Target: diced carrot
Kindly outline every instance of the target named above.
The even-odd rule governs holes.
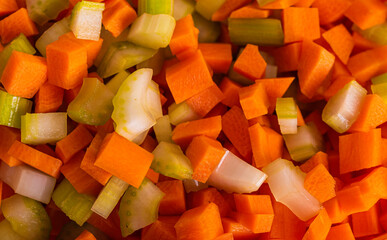
[[[237,211],[240,212],[244,213],[263,214],[274,214],[270,196],[268,195],[257,195],[251,194],[253,195],[245,194],[234,194],[234,198]]]
[[[33,148],[16,140],[15,140],[9,149],[8,154],[17,159],[53,177],[57,178],[60,174],[59,170],[62,165],[62,161],[56,158],[52,157]]]
[[[0,126],[0,159],[8,165],[8,166],[12,167],[17,166],[22,164],[22,162],[16,158],[8,154],[8,150],[12,145],[15,140],[20,141],[20,131],[16,130],[16,129],[5,126]]]
[[[210,187],[209,188],[203,189],[198,191],[191,194],[190,207],[193,208],[210,203],[214,203],[218,206],[219,210],[220,216],[223,217],[227,216],[231,209],[230,205],[229,204],[222,195],[216,188]]]
[[[228,110],[229,108],[225,105],[221,103],[218,103],[209,113],[205,115],[206,118],[218,116],[220,115],[221,116],[225,114]]]
[[[164,215],[179,215],[186,211],[186,204],[185,197],[184,188],[183,184],[181,180],[168,180],[170,181],[165,181],[159,182],[156,184],[159,189],[163,192],[165,193],[165,195],[161,201],[160,203],[159,210],[159,214]]]
[[[219,88],[214,82],[210,87],[207,88],[193,96],[187,99],[186,102],[194,111],[196,113],[200,116],[203,117],[207,115],[213,108],[225,98],[222,92]]]
[[[274,1],[259,7],[265,9],[284,9],[288,8],[298,2],[300,0],[276,0]]]
[[[333,96],[348,83],[354,80],[355,80],[355,78],[351,76],[343,75],[338,76],[340,77],[335,78],[328,88],[327,88],[323,94],[324,98],[327,100],[328,100]]]
[[[315,8],[305,8],[291,7],[283,10],[283,15],[284,43],[290,43],[298,41],[310,40],[314,40],[320,38],[319,11]]]
[[[137,188],[140,186],[150,166],[153,159],[153,155],[144,149],[114,132],[106,135],[99,150],[95,164],[97,166],[112,174],[131,185]]]
[[[267,65],[261,54],[260,54],[258,46],[250,44],[247,44],[246,46],[238,57],[233,66],[234,71],[248,78],[253,81],[262,77],[265,71]]]
[[[348,61],[350,55],[354,47],[354,41],[351,35],[348,31],[344,26],[345,25],[340,24],[330,29],[322,34],[323,37],[328,43],[334,52],[345,65]]]
[[[340,60],[336,58],[333,66],[331,72],[332,70],[332,79],[335,79],[339,77],[340,76],[351,76],[351,74],[349,70],[346,65],[343,64]]]
[[[151,152],[156,148],[158,144],[157,140],[152,137],[149,135],[148,134],[145,138],[145,139],[141,145],[140,146],[149,152]]]
[[[211,68],[214,72],[215,73],[224,73],[224,74],[228,73],[228,71],[232,61],[232,53],[231,44],[225,43],[199,43],[198,48],[201,51],[206,62]]]
[[[115,225],[113,221],[114,210],[111,215],[107,218],[109,219],[104,219],[104,218],[95,213],[93,213],[87,221],[87,222],[100,230],[107,235],[113,239],[120,239],[122,238],[120,230],[120,227]]]
[[[355,0],[347,10],[344,14],[349,19],[363,30],[385,22],[387,11],[387,7],[379,0]]]
[[[251,2],[250,0],[226,0],[214,14],[212,15],[211,20],[214,21],[219,21],[221,22],[227,19],[232,12],[237,9]]]
[[[90,232],[87,230],[83,230],[83,232],[74,240],[96,240],[95,236]]]
[[[105,29],[112,33],[113,37],[118,37],[122,32],[126,28],[136,19],[137,15],[136,11],[133,8],[127,1],[123,0],[105,0],[105,8],[103,12],[102,22]]]
[[[148,173],[147,171],[146,177],[154,183],[156,183],[154,184],[158,183],[160,174],[151,169],[148,169]]]
[[[243,87],[239,89],[239,96],[240,104],[247,119],[250,119],[258,117],[264,115],[268,113],[268,109],[270,104],[269,99],[266,93],[266,90],[264,85],[259,83],[255,83],[255,84],[249,86]]]
[[[372,200],[373,200],[374,197],[378,199],[379,198],[386,199],[387,197],[387,169],[384,167],[378,167],[369,173],[365,176],[360,181],[352,183],[351,185],[354,186],[359,186],[364,198],[368,198]]]
[[[0,16],[2,17],[9,14],[14,12],[18,10],[19,8],[17,4],[16,0],[4,0],[0,1]]]
[[[298,2],[294,4],[294,6],[299,7],[310,7],[313,3],[313,2],[317,0],[299,0]]]
[[[80,91],[80,90],[82,86],[82,82],[81,84],[71,89],[67,90],[64,91],[64,96],[63,100],[66,105],[68,105],[73,101]]]
[[[302,239],[305,240],[317,240],[322,239],[320,240],[326,239],[327,236],[330,230],[332,224],[326,210],[323,208],[316,217],[313,221],[309,227],[309,228]]]
[[[234,240],[233,234],[231,233],[225,233],[215,238],[214,240]]]
[[[355,240],[351,227],[348,222],[340,225],[332,226],[331,228],[326,239],[327,240],[334,240],[338,239],[347,240]]]
[[[191,13],[183,18],[178,20],[175,27],[174,32],[170,41],[169,46],[173,55],[176,55],[181,54],[186,51],[195,50],[198,48],[198,36],[196,32],[192,16]],[[179,60],[183,60],[180,57]]]
[[[231,107],[235,105],[239,105],[239,90],[242,86],[234,81],[233,81],[227,77],[224,77],[221,82],[219,86],[222,92],[223,92],[224,98],[222,101],[223,104],[229,107]]]
[[[258,214],[248,213],[236,212],[232,212],[231,215],[235,220],[243,225],[249,229],[254,233],[261,233],[270,232],[272,225],[274,217],[274,214]]]
[[[387,239],[387,233],[385,233],[380,235],[379,235],[372,238],[372,240],[383,240]]]
[[[323,152],[319,151],[308,160],[300,166],[300,169],[304,172],[306,173],[310,171],[318,165],[321,164],[328,170],[329,170],[328,159],[328,154],[327,154]]]
[[[34,22],[31,20],[29,16],[26,8],[21,8],[5,18],[0,21],[0,32],[1,40],[2,44],[5,44],[11,41],[21,33],[22,33],[27,37],[36,35],[39,33],[36,27]]]
[[[367,211],[377,202],[379,198],[376,196],[370,196],[364,195],[359,186],[355,185],[351,186],[349,186],[345,188],[344,188],[336,193],[337,196],[338,206],[343,215],[346,216],[355,213]]]
[[[320,24],[325,25],[334,22],[339,19],[342,18],[345,12],[351,5],[352,1],[350,0],[316,0],[312,3],[312,7],[318,9],[319,13]]]
[[[35,96],[35,113],[44,113],[53,112],[57,111],[62,104],[63,101],[64,91],[62,88],[58,87],[47,82],[45,82],[39,89],[36,95]]]
[[[236,240],[243,240],[254,239],[258,237],[258,235],[261,236],[261,234],[258,234],[254,233],[249,229],[240,223],[230,218],[222,218],[222,222],[225,234],[226,233],[232,233],[232,234]]]
[[[40,145],[36,145],[35,148],[37,150],[53,157],[57,158],[57,156],[54,150],[47,144],[42,144]]]
[[[250,4],[233,11],[230,15],[230,18],[266,18],[270,16],[271,11],[267,9],[260,9],[257,2],[255,0],[254,2]]]
[[[379,234],[383,232],[381,227],[379,223],[379,213],[378,204],[375,204],[374,206],[367,211],[363,212],[357,213],[352,214],[351,220],[352,224],[353,235],[357,238],[373,235]]]
[[[272,51],[279,72],[284,72],[295,71],[298,69],[298,65],[301,53],[301,49],[302,43],[300,42],[294,42],[282,47],[277,48]]]
[[[336,183],[334,179],[330,174],[328,170],[324,165],[320,163],[310,171],[306,175],[304,182],[304,188],[321,203],[323,203],[332,198],[336,196],[335,189],[335,185]]]
[[[159,216],[158,220],[150,225],[142,229],[141,238],[143,240],[173,240],[177,239],[176,234],[176,232],[174,226],[178,220],[179,216]]]

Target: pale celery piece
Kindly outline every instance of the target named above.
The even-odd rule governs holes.
[[[95,200],[95,198],[86,194],[81,194],[77,192],[67,179],[63,179],[61,183],[57,186],[53,193],[52,198],[54,202],[71,220],[75,221],[78,225],[82,226],[92,214],[91,208]]]
[[[173,143],[172,138],[172,129],[168,114],[158,119],[153,127],[156,137],[156,138],[159,143],[163,141]]]
[[[2,239],[11,240],[28,240],[28,238],[25,238],[16,233],[12,228],[12,227],[8,220],[5,219],[0,222],[0,235]]]
[[[220,27],[220,23],[211,21],[206,19],[199,14],[195,12],[192,15],[194,22],[195,27],[199,30],[198,41],[201,43],[216,42],[219,36],[221,31]]]
[[[74,100],[70,103],[68,107],[67,112],[70,118],[76,122],[91,125],[102,125],[106,123],[110,118],[113,110],[112,100],[115,94],[109,90],[101,81],[96,78],[84,78],[82,86],[79,93]]]
[[[208,188],[208,184],[206,183],[202,183],[196,180],[192,179],[184,179],[183,182],[184,188],[186,193],[195,192],[199,191],[200,190]]]
[[[174,0],[173,13],[173,17],[174,17],[176,21],[190,14],[192,14],[195,9],[195,1],[193,0]]]
[[[10,186],[16,193],[30,198],[39,201],[43,203],[48,204],[50,200],[56,183],[56,179],[50,176],[27,165],[22,165],[11,167],[1,161],[0,172],[0,179]]]
[[[349,82],[332,97],[331,97],[326,105],[323,110],[322,115],[322,120],[337,132],[339,133],[343,133],[348,130],[351,126],[356,120],[359,114],[365,97],[368,91],[359,84],[354,80]]]
[[[278,121],[280,128],[282,134],[293,134],[297,133],[297,106],[293,98],[277,98],[276,103],[276,112],[278,119]]]
[[[102,22],[102,13],[105,8],[105,3],[99,3],[88,1],[81,1],[76,4],[73,9],[70,21],[70,28],[73,32],[76,38],[81,39],[91,40],[98,41],[100,37]]]
[[[125,70],[118,73],[107,83],[106,82],[106,87],[114,94],[116,94],[118,91],[121,85],[124,81],[129,75],[129,73]]]
[[[137,13],[138,11],[138,16],[140,16],[144,13],[153,14],[153,15],[160,14],[164,14],[173,15],[174,5],[174,0],[139,0],[138,2],[138,6]]]
[[[207,182],[210,185],[227,192],[244,193],[250,193],[258,190],[263,183],[266,179],[267,175],[261,171],[247,163],[243,160],[233,154],[229,150],[225,149],[225,153],[220,162],[216,168],[212,173],[209,178]]]
[[[280,19],[273,19],[269,18],[265,19],[246,19],[228,18],[228,26],[230,38],[232,43],[239,45],[252,44],[263,46],[278,46],[283,45],[284,41],[284,36]]]
[[[50,235],[51,227],[51,221],[49,217],[42,204],[32,199],[16,194],[4,200],[1,203],[1,207],[4,217],[8,220],[12,227],[15,232],[21,236],[31,240],[42,240],[49,239]]]
[[[179,146],[176,144],[168,142],[160,142],[157,146],[153,151],[154,158],[152,163],[151,168],[155,171],[169,177],[182,180],[185,179],[191,179],[192,177],[193,171],[190,160],[187,158]]]
[[[28,144],[34,145],[45,144],[53,144],[57,142],[67,136],[67,113],[59,112],[53,113],[28,113],[21,117],[21,142]]]
[[[260,7],[265,6],[265,5],[275,1],[276,0],[257,0],[258,3]]]
[[[152,57],[136,65],[136,69],[146,68],[150,68],[153,70],[153,74],[154,76],[159,74],[161,71],[163,67],[165,57],[164,55],[165,49],[159,49],[156,54]]]
[[[205,18],[208,20],[210,20],[212,19],[212,15],[227,1],[225,0],[210,0],[212,1],[204,0],[198,0],[196,3],[195,10]]]
[[[267,181],[276,201],[280,202],[287,206],[295,215],[303,221],[307,221],[318,214],[321,208],[319,201],[310,194],[304,187],[305,174],[299,168],[294,166],[292,162],[284,159],[278,159],[263,168],[263,170],[268,176]]]
[[[46,23],[50,20],[56,19],[61,11],[62,11],[68,8],[69,4],[69,0],[59,0],[61,1],[55,0],[26,0],[26,4],[28,12],[29,17],[36,23],[40,25],[42,25]]]
[[[145,132],[149,130],[156,122],[157,119],[162,116],[161,101],[160,103],[158,85],[151,80],[152,76],[152,69],[140,69],[131,74],[121,85],[117,93],[113,99],[113,103],[114,109],[112,114],[112,118],[115,123],[115,131],[122,136],[133,142],[140,143],[134,140],[140,140],[139,135],[143,136]]]
[[[149,225],[157,220],[158,216],[158,210],[161,199],[166,195],[155,185],[149,180],[146,177],[138,189],[137,189],[132,186],[129,187],[122,198],[120,203],[119,212],[121,232],[123,237],[126,237],[131,234],[135,231]]]
[[[32,101],[31,101],[27,99],[15,96],[12,95],[4,91],[0,90],[0,110],[1,108],[0,117],[0,125],[3,125],[16,128],[21,128],[21,116],[26,114],[27,113],[31,112],[32,106]]]
[[[165,14],[161,14],[153,15],[144,13],[133,22],[129,31],[128,38],[127,36],[128,41],[147,48],[156,49],[163,48],[167,47],[172,37],[174,29],[175,29],[176,21],[172,16]]]
[[[97,71],[99,75],[103,78],[109,77],[117,73],[134,66],[150,58],[156,54],[157,50],[136,45],[127,41],[121,41],[112,43],[107,51],[98,67]]]
[[[0,53],[0,76],[1,76],[8,61],[12,53],[12,51],[17,51],[26,53],[34,55],[36,52],[35,48],[31,45],[29,41],[23,33],[21,33],[21,34],[10,42]]]
[[[119,201],[122,196],[129,186],[129,184],[114,176],[112,176],[99,194],[91,209],[91,210],[99,215],[104,218],[107,219]]]
[[[353,26],[353,30],[357,32],[362,36],[367,39],[380,45],[386,45],[387,43],[387,23],[381,23],[383,24],[376,25],[374,26],[363,30],[359,28],[359,27],[355,25]]]
[[[309,124],[298,127],[296,134],[287,134],[283,135],[284,140],[291,157],[294,161],[301,162],[308,159],[318,152],[324,150],[324,143],[323,138],[318,130],[314,124],[310,123]]]
[[[174,103],[172,103],[168,108],[168,113],[171,124],[176,126],[177,125],[183,122],[195,120],[199,119],[200,117],[185,101],[178,104]]]
[[[37,40],[35,44],[35,46],[42,55],[42,56],[46,56],[46,48],[49,44],[58,40],[60,36],[66,33],[71,31],[70,27],[69,26],[69,18],[64,18],[56,22],[41,35]]]

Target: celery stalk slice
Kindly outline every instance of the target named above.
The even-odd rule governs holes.
[[[153,127],[156,137],[156,138],[159,143],[163,141],[173,143],[172,138],[172,129],[168,114],[158,119]]]
[[[191,0],[174,0],[173,13],[173,17],[174,17],[176,21],[183,18],[188,15],[193,13],[195,9],[195,1]]]
[[[293,134],[297,133],[297,107],[295,102],[293,98],[277,98],[276,103],[276,111],[280,128],[282,134]]]
[[[152,14],[153,15],[160,14],[164,14],[173,15],[174,5],[174,0],[139,0],[138,3],[138,16],[140,16],[144,13]]]
[[[63,0],[59,1],[55,0],[26,0],[26,4],[29,16],[33,21],[40,25],[43,25],[49,21],[57,18],[60,12],[68,8],[69,4],[69,0]]]
[[[196,3],[195,10],[205,18],[208,20],[210,20],[212,19],[212,15],[227,1],[225,0],[210,0],[212,1],[204,0],[198,0]]]
[[[195,27],[199,30],[199,32],[198,41],[201,43],[216,42],[219,36],[221,31],[220,27],[220,23],[211,21],[203,17],[199,14],[195,12],[192,15],[194,22]]]
[[[13,230],[11,225],[9,221],[5,219],[0,222],[0,235],[3,239],[12,240],[27,240],[27,238],[25,238],[19,235]]]
[[[168,113],[171,124],[175,125],[175,126],[183,122],[195,120],[199,119],[200,117],[185,101],[178,104],[174,103],[169,106],[168,109]]]
[[[373,84],[372,83],[371,88],[373,94],[378,94],[381,98],[382,96],[383,101],[387,104],[387,82],[383,83]]]
[[[27,99],[11,95],[4,91],[0,90],[0,107],[1,111],[0,116],[0,125],[3,125],[16,128],[21,128],[21,116],[26,114],[27,113],[31,112],[32,105],[32,101],[31,101]]]
[[[106,86],[112,93],[116,94],[118,91],[121,85],[124,81],[129,75],[130,74],[126,71],[122,71],[117,74],[107,83],[106,82]]]

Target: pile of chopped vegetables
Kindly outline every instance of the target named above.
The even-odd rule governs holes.
[[[0,238],[6,240],[90,240],[94,239],[161,240],[386,240],[387,234],[387,0],[67,0],[0,0],[0,201],[1,205]]]

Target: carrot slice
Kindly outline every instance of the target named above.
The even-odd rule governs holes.
[[[141,239],[144,240],[156,240],[154,239],[160,240],[177,239],[176,234],[176,232],[174,226],[178,220],[179,216],[159,216],[158,220],[150,225],[144,228],[143,229],[141,233]]]
[[[314,40],[320,38],[319,11],[315,8],[305,8],[291,7],[283,10],[283,15],[284,43],[289,43],[299,41],[310,40]]]
[[[231,210],[231,208],[229,204],[223,196],[216,188],[210,187],[209,188],[203,189],[196,192],[191,193],[190,207],[193,208],[210,203],[214,203],[218,206],[220,215],[222,217],[226,217]]]
[[[4,45],[5,44],[11,41],[21,33],[22,33],[27,37],[36,35],[39,33],[36,27],[34,22],[30,19],[26,8],[20,8],[20,9],[0,21],[0,31],[1,41]]]
[[[307,173],[304,182],[304,188],[321,203],[323,203],[332,198],[336,196],[335,189],[335,185],[336,183],[334,179],[330,174],[326,167],[322,164],[319,164]]]
[[[246,46],[235,62],[233,68],[236,72],[252,80],[258,79],[262,77],[266,69],[267,64],[266,63],[259,51],[259,50],[258,46],[250,44],[247,44]]]
[[[219,87],[223,93],[224,97],[224,98],[221,102],[225,105],[229,107],[231,107],[235,105],[239,105],[239,90],[242,86],[234,81],[233,81],[227,77],[224,77],[221,82],[219,86]]]
[[[53,112],[57,111],[62,104],[63,100],[64,92],[65,91],[61,88],[53,85],[48,83],[49,82],[45,82],[39,89],[36,95],[35,96],[35,113],[44,113]]]
[[[14,157],[8,154],[8,150],[12,145],[15,140],[20,141],[20,131],[16,130],[16,129],[4,126],[0,126],[0,159],[5,162],[8,166],[12,167],[17,166],[22,164],[22,162]]]
[[[379,234],[383,232],[381,227],[379,223],[379,204],[375,204],[374,206],[367,211],[363,212],[357,213],[352,214],[351,218],[353,234],[356,238]]]
[[[385,22],[387,12],[387,8],[381,1],[377,0],[355,0],[347,10],[344,14],[349,19],[363,30]]]
[[[238,194],[234,194],[234,198],[237,211],[240,212],[244,213],[263,214],[272,214],[274,213],[273,208],[271,201],[271,197],[268,195],[258,195]]]
[[[264,85],[259,83],[255,83],[255,84],[245,87],[240,88],[239,91],[239,99],[244,113],[247,119],[250,119],[258,117],[264,115],[268,113],[269,103],[270,105],[269,99],[266,93],[265,87]]]
[[[326,238],[330,230],[332,224],[330,219],[325,209],[322,209],[320,212],[313,221],[309,227],[303,238],[303,240],[317,240],[321,239],[321,240]]]
[[[271,11],[266,9],[260,9],[257,2],[255,0],[253,3],[245,6],[233,11],[230,15],[230,18],[266,18],[270,16]]]
[[[334,22],[339,19],[343,17],[346,10],[351,6],[352,2],[351,0],[316,0],[312,3],[312,7],[318,9],[319,13],[320,24],[325,25]]]
[[[96,240],[95,236],[87,230],[83,230],[83,232],[74,240]]]
[[[354,41],[351,35],[348,31],[344,26],[345,25],[340,24],[330,29],[322,34],[323,37],[328,43],[334,52],[345,65],[348,61],[350,55],[354,47]]]
[[[159,209],[159,213],[162,215],[179,215],[185,212],[186,210],[186,205],[184,188],[183,183],[181,180],[171,180],[167,181],[159,182],[156,185],[165,195],[161,201],[160,204]]]
[[[231,44],[225,43],[199,43],[198,48],[201,51],[206,62],[211,68],[214,72],[215,73],[224,73],[224,74],[228,73],[232,60],[232,53]]]
[[[284,72],[295,71],[298,69],[298,65],[301,53],[301,49],[302,43],[298,42],[295,42],[282,47],[277,48],[273,50],[273,55],[279,72]]]
[[[1,0],[0,3],[0,16],[2,17],[9,14],[14,12],[18,10],[19,7],[18,6],[16,0]]]
[[[232,233],[232,234],[234,237],[234,239],[248,240],[249,239],[256,239],[258,236],[262,236],[262,234],[258,234],[254,233],[249,229],[240,223],[230,218],[224,218],[226,217],[222,218],[222,222],[225,234],[226,233]]]
[[[213,108],[225,98],[222,92],[217,85],[213,83],[212,86],[211,86],[207,88],[195,95],[186,100],[186,103],[193,109],[195,113],[202,117],[206,116]]]
[[[308,160],[300,166],[300,169],[304,172],[308,173],[318,165],[321,164],[328,170],[329,170],[328,159],[328,154],[327,154],[323,152],[319,151]]]
[[[219,22],[226,20],[229,16],[234,10],[239,8],[251,2],[250,0],[226,0],[214,14],[212,15],[211,20],[214,21],[221,21]]]
[[[347,240],[355,240],[351,227],[348,222],[340,225],[332,226],[331,228],[326,239],[327,240],[334,240],[338,239]]]
[[[133,8],[127,1],[123,0],[105,0],[105,8],[103,12],[102,22],[106,30],[112,33],[113,37],[118,37],[123,31],[125,29],[137,18],[137,13]]]
[[[243,225],[249,229],[254,233],[261,233],[270,232],[272,225],[274,217],[274,214],[258,214],[248,213],[236,212],[232,212],[231,215],[235,220]]]
[[[195,51],[198,47],[198,37],[197,30],[194,25],[192,15],[189,14],[183,18],[178,20],[175,27],[174,32],[170,41],[169,46],[173,55],[180,55],[186,52],[195,53],[191,51]],[[185,58],[178,57],[179,61]],[[190,54],[185,55],[189,56]]]

